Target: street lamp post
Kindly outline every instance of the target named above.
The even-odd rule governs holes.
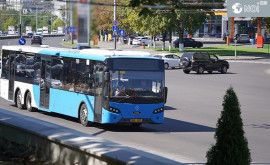
[[[114,0],[114,21],[116,21],[116,0]],[[114,37],[114,49],[116,49],[116,37]]]

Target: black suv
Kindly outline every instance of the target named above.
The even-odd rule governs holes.
[[[181,60],[181,62],[180,62],[183,67],[183,72],[187,74],[191,72],[189,71],[195,71],[199,74],[201,74],[205,71],[208,71],[208,73],[212,73],[214,71],[218,71],[224,74],[227,73],[227,69],[229,69],[229,64],[227,61],[223,60],[219,60],[217,56],[213,54],[210,54],[206,52],[186,52],[182,55]]]

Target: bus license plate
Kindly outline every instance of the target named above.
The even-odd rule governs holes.
[[[142,119],[131,119],[131,122],[138,122],[136,123],[141,122],[142,122]]]

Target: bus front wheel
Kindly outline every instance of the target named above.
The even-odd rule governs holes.
[[[88,127],[88,110],[86,105],[84,104],[82,104],[80,108],[80,117],[79,115],[80,122],[82,125],[86,127],[87,125]]]

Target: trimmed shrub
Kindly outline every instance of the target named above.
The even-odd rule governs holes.
[[[248,147],[248,142],[244,135],[245,133],[243,129],[243,124],[241,116],[241,112],[240,107],[237,96],[232,87],[230,87],[226,92],[223,103],[223,110],[219,119],[217,123],[217,129],[215,134],[216,144],[212,146],[209,150],[206,155],[207,161],[206,165],[249,165],[251,161],[250,151]]]

